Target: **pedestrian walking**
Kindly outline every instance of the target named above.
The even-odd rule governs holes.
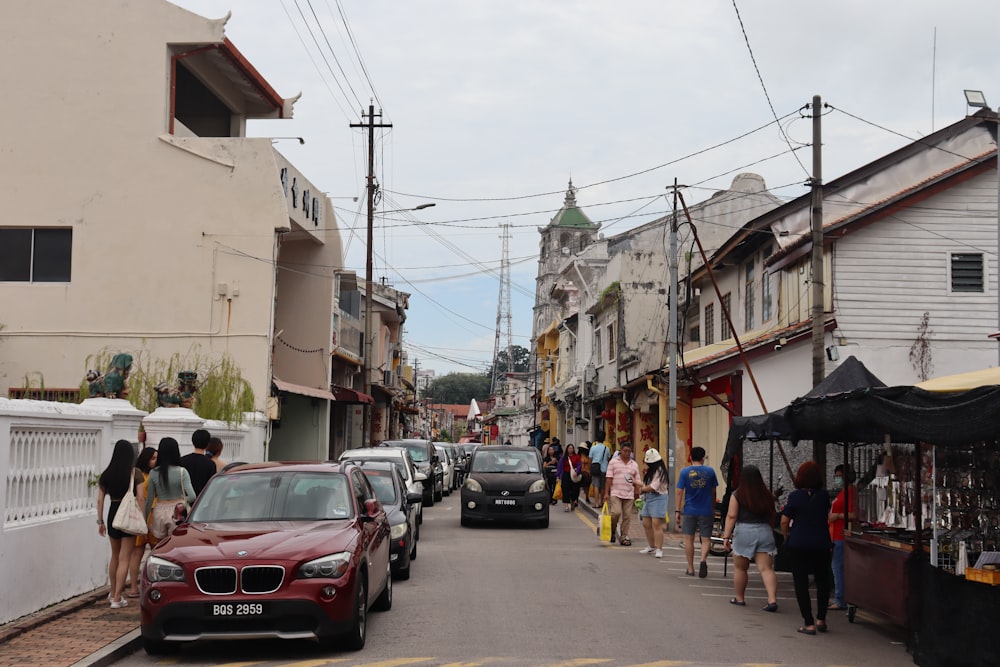
[[[827,608],[833,610],[846,610],[847,606],[844,588],[844,568],[845,528],[848,520],[856,519],[857,503],[857,493],[854,483],[854,474],[851,467],[840,464],[834,469],[834,488],[839,491],[831,506],[828,518],[831,539],[833,544],[832,559],[832,567],[834,582],[834,591],[833,600]]]
[[[109,537],[111,556],[109,564],[109,571],[110,592],[108,597],[111,608],[116,609],[129,606],[124,594],[124,588],[129,569],[130,557],[135,545],[135,535],[123,532],[113,527],[114,518],[124,497],[135,484],[141,484],[142,478],[135,479],[136,470],[134,466],[135,453],[131,443],[123,438],[115,443],[110,462],[98,478],[97,519],[99,535]],[[104,516],[107,503],[107,519],[105,524]]]
[[[594,491],[594,501],[592,506],[596,508],[601,507],[601,500],[604,495],[605,481],[605,477],[610,459],[610,449],[602,442],[598,442],[590,447],[590,451],[591,467],[590,465],[591,477],[591,481]]]
[[[656,558],[662,558],[662,548],[664,536],[664,527],[667,511],[669,484],[668,472],[660,454],[656,449],[650,449],[645,452],[644,461],[647,466],[641,482],[638,486],[643,502],[639,515],[643,526],[648,546],[639,551],[644,554],[653,553]]]
[[[714,469],[705,465],[706,453],[704,448],[697,446],[691,449],[692,465],[683,468],[679,473],[676,491],[676,514],[680,521],[684,542],[688,576],[694,576],[694,538],[696,531],[699,535],[701,543],[698,577],[704,578],[708,575],[707,558],[710,551],[718,481]]]
[[[229,463],[220,458],[223,447],[223,443],[221,438],[213,436],[209,440],[205,447],[206,456],[212,460],[216,467],[216,472],[220,472]]]
[[[810,636],[827,630],[826,617],[830,591],[831,546],[828,521],[830,502],[828,494],[822,487],[822,473],[818,464],[813,461],[807,461],[800,466],[794,479],[795,490],[789,496],[786,504],[782,511],[781,528],[790,558],[796,598],[804,623],[797,631]],[[816,585],[817,613],[813,615],[809,590],[809,578],[812,574]]]
[[[576,509],[578,505],[579,491],[579,484],[582,479],[581,466],[581,460],[573,444],[567,444],[565,453],[558,463],[558,468],[562,488],[564,511],[568,512]]]
[[[195,494],[199,495],[208,481],[217,471],[215,463],[208,456],[205,448],[211,439],[211,433],[205,429],[198,429],[193,432],[191,439],[194,451],[182,457],[179,464],[188,471]]]
[[[144,511],[146,516],[150,518],[150,540],[153,545],[168,535],[176,524],[174,517],[176,505],[180,503],[187,505],[194,502],[196,496],[190,476],[185,468],[181,466],[181,458],[177,441],[171,437],[165,437],[159,442],[157,466],[150,473]]]
[[[140,580],[139,573],[143,556],[149,543],[148,534],[143,534],[135,537],[135,547],[131,554],[129,564],[129,579],[130,585],[126,597],[136,598],[140,595],[139,585]],[[152,447],[145,447],[140,453],[136,461],[136,469],[142,473],[142,483],[136,486],[135,495],[139,508],[145,508],[145,498],[148,491],[148,477],[151,470],[156,466],[157,450]],[[148,525],[149,516],[147,513],[146,517]]]
[[[635,510],[634,502],[636,495],[636,483],[639,478],[639,471],[637,463],[631,458],[632,446],[630,442],[621,442],[619,449],[619,456],[611,460],[608,464],[603,502],[608,502],[612,525],[611,543],[615,543],[616,529],[620,535],[620,545],[625,546],[631,546],[631,542],[629,530]]]
[[[557,468],[560,458],[554,455],[554,451],[551,445],[545,445],[543,459],[543,471],[546,484],[550,494],[550,504],[554,505],[558,502],[555,496],[555,487],[557,476]]]
[[[590,491],[592,482],[592,478],[590,470],[591,466],[591,461],[589,454],[590,443],[586,441],[578,447],[581,461],[581,468],[582,480],[579,485],[580,487],[580,492],[583,497],[585,503],[590,504]]]
[[[777,612],[777,578],[773,568],[773,559],[777,551],[774,534],[775,512],[774,497],[764,482],[759,468],[748,464],[740,471],[739,484],[730,498],[723,534],[725,548],[733,552],[735,569],[734,578],[734,596],[729,603],[745,607],[745,594],[748,581],[748,571],[751,560],[755,563],[767,593],[767,602],[763,609],[770,612]]]

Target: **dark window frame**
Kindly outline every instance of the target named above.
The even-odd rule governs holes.
[[[73,238],[72,228],[52,227],[7,227],[0,229],[0,282],[10,282],[36,284],[47,283],[71,283],[72,273]]]

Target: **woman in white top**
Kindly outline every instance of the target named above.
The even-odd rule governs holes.
[[[196,497],[190,476],[180,464],[179,446],[175,438],[168,437],[161,439],[158,447],[157,466],[150,472],[145,503],[145,513],[148,518],[152,509],[153,513],[150,519],[150,543],[154,545],[169,534],[177,523],[173,520],[175,506],[179,503],[192,504]]]
[[[650,449],[645,452],[644,461],[647,465],[642,482],[636,485],[637,491],[642,494],[643,505],[640,511],[640,515],[648,546],[639,551],[643,554],[654,553],[656,558],[662,558],[662,546],[664,538],[664,526],[667,509],[667,503],[669,487],[669,480],[666,467],[657,449]]]

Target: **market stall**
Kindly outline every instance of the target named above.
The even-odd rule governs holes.
[[[857,518],[846,544],[845,575],[848,602],[878,612],[906,626],[909,647],[917,664],[936,667],[995,664],[1000,653],[1000,635],[994,631],[1000,607],[1000,589],[988,584],[1000,582],[1000,572],[986,568],[1000,546],[1000,386],[990,385],[962,391],[939,393],[916,387],[866,388],[834,395],[796,399],[784,414],[795,439],[846,444],[847,457],[860,473]]]

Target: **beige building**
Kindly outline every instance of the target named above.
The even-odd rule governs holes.
[[[79,388],[90,357],[105,352],[128,352],[139,366],[175,356],[216,361],[229,356],[253,389],[255,410],[276,416],[267,458],[326,458],[330,447],[330,359],[334,348],[334,313],[339,311],[336,272],[342,265],[342,247],[332,206],[321,190],[282,156],[271,139],[245,137],[248,119],[291,118],[294,99],[281,97],[224,35],[226,19],[208,20],[161,0],[92,0],[85,3],[38,0],[0,6],[0,44],[6,88],[12,93],[4,107],[5,136],[0,154],[0,387],[5,395],[19,395],[27,387]]]

